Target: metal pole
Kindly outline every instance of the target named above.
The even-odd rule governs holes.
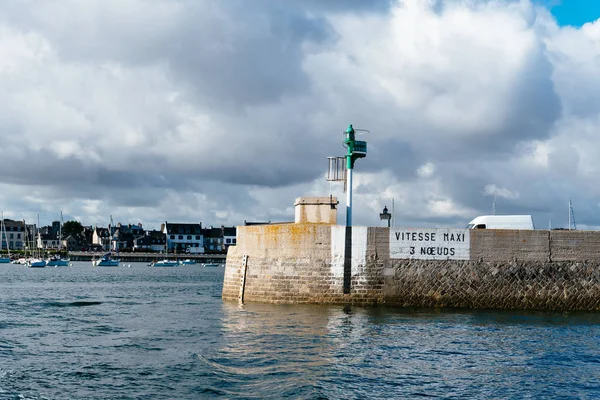
[[[395,213],[394,198],[392,198],[392,218],[393,222],[392,226],[396,227],[395,226]]]
[[[355,132],[353,127],[350,123],[346,132],[346,136],[344,142],[347,148],[346,160],[347,176],[347,194],[346,217],[346,226],[348,227],[352,226],[352,172],[354,164]]]
[[[348,295],[351,291],[352,253],[352,171],[354,163],[355,132],[351,124],[350,126],[349,124],[344,142],[347,148],[346,162],[347,174],[347,193],[346,216],[345,242],[344,263],[343,293]]]
[[[353,169],[348,167],[347,172],[347,194],[346,205],[347,203],[346,210],[346,226],[352,226],[352,173]]]

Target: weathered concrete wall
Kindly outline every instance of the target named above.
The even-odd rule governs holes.
[[[244,268],[242,256],[248,254],[248,260],[244,296],[245,301],[280,302],[284,303],[297,302],[307,302],[311,299],[318,300],[341,291],[341,284],[328,274],[331,255],[330,231],[328,226],[312,224],[289,224],[285,225],[271,225],[244,227],[237,227],[237,245],[230,248],[228,252],[223,293],[223,299],[237,299],[240,293],[240,284]]]
[[[244,271],[242,256],[247,255],[246,279],[244,289],[244,301],[281,303],[374,304],[405,306],[564,310],[600,310],[600,232],[558,231],[473,230],[468,232],[469,256],[465,259],[428,259],[398,258],[397,247],[389,246],[397,236],[387,228],[353,227],[351,253],[345,254],[345,227],[310,224],[288,224],[238,227],[237,245],[229,248],[222,298],[229,300],[238,300]],[[344,293],[344,274],[351,279],[348,293]]]
[[[344,254],[343,242],[345,227],[314,224],[284,224],[276,225],[237,227],[237,245],[229,247],[222,297],[227,300],[238,300],[244,271],[243,256],[248,255],[244,293],[244,301],[280,303],[315,303],[344,304],[349,302],[367,304],[377,303],[381,299],[383,279],[377,277],[375,269],[366,270],[366,252],[355,251],[352,260],[353,275],[351,279],[352,293],[343,294],[344,268],[343,270]],[[366,250],[367,228],[359,228],[353,231],[354,243],[363,243]]]
[[[295,210],[295,223],[311,223],[336,224],[337,220],[337,204],[339,204],[336,197],[301,197],[296,199],[294,204]]]
[[[577,261],[581,262],[588,261],[593,261],[600,262],[600,232],[590,231],[551,231],[550,236],[550,257],[552,261]]]
[[[515,259],[519,261],[548,261],[550,241],[549,238],[549,231],[535,230],[471,230],[471,260],[480,261],[507,261]]]

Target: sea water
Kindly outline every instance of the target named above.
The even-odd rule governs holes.
[[[600,313],[559,313],[416,309],[248,304],[242,306],[220,300],[224,269],[195,266],[152,268],[140,263],[111,268],[93,267],[88,263],[75,263],[69,267],[33,269],[11,264],[0,266],[0,399],[196,399],[211,398],[244,399],[394,399],[421,397],[444,398],[514,398],[600,398]]]

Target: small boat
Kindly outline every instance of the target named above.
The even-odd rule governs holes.
[[[171,267],[178,266],[180,262],[173,260],[163,259],[165,260],[154,261],[149,264],[149,266],[156,267]]]
[[[205,263],[204,262],[203,267],[212,268],[219,267],[222,265],[218,263]]]
[[[183,265],[195,265],[196,263],[196,261],[192,259],[187,259],[180,261],[180,264]]]
[[[70,260],[62,258],[60,254],[62,247],[62,225],[63,223],[62,210],[60,214],[61,215],[60,219],[59,230],[59,237],[58,235],[59,242],[58,253],[53,255],[46,260],[47,266],[69,266]]]
[[[30,268],[42,268],[46,267],[46,261],[42,259],[32,258],[31,258],[26,261],[26,266]]]
[[[46,262],[46,266],[50,267],[51,266],[69,266],[69,264],[70,260],[62,259],[59,254],[55,254],[47,259]]]
[[[121,259],[113,258],[111,257],[111,253],[107,253],[104,255],[99,259],[94,259],[92,260],[92,264],[93,266],[102,267],[106,267],[119,266],[120,260]]]
[[[11,261],[12,260],[8,257],[0,257],[0,263],[10,263]]]
[[[31,246],[33,250],[31,255],[25,260],[25,265],[30,268],[46,268],[46,260],[41,258],[39,248],[38,250],[32,241]],[[37,229],[35,229],[33,238],[37,237],[38,233]],[[27,228],[25,225],[25,233],[27,237]],[[39,226],[39,219],[38,224]]]

